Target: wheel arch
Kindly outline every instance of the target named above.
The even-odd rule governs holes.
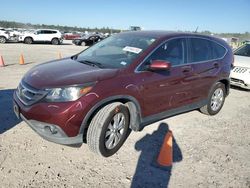
[[[32,36],[27,36],[23,39],[25,40],[27,38],[32,38],[30,39],[34,40]]]
[[[5,40],[6,43],[7,39],[6,36],[2,35],[0,35],[1,38],[2,36]]]
[[[115,102],[120,102],[125,105],[126,105],[129,110],[130,116],[130,128],[135,131],[139,131],[140,129],[139,124],[140,126],[141,120],[141,108],[137,99],[131,96],[117,95],[119,96],[113,96],[105,99],[101,101],[94,105],[91,109],[86,115],[83,120],[80,127],[79,134],[83,134],[85,140],[88,128],[88,127],[91,121],[95,115],[100,109],[109,104]]]
[[[230,83],[229,79],[224,79],[217,81],[220,82],[225,85],[226,92],[226,96],[228,96],[229,95]]]
[[[54,38],[55,39],[58,40],[58,44],[60,44],[60,41],[58,37],[53,37],[50,42],[51,42],[52,45],[53,43]]]
[[[27,37],[24,37],[23,42],[25,42],[25,39],[30,38],[31,38],[32,42],[34,41],[33,37],[29,36],[25,36]]]
[[[50,40],[52,41],[54,39],[60,40],[59,39],[58,37],[54,37]]]

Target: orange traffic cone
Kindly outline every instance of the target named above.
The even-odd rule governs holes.
[[[165,137],[157,160],[157,163],[162,166],[171,166],[173,161],[173,147],[172,149],[173,142],[173,138],[172,131],[168,131],[168,132]]]
[[[2,56],[0,56],[0,67],[4,67],[5,65],[4,61]]]
[[[23,54],[21,54],[19,59],[19,63],[20,65],[24,65],[24,58]]]
[[[61,53],[59,51],[58,55],[58,59],[61,59],[62,57]]]

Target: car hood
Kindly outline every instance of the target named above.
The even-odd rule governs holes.
[[[119,70],[117,69],[103,69],[80,63],[70,58],[65,58],[65,59],[53,61],[47,63],[41,64],[33,68],[24,75],[23,81],[35,88],[40,89],[50,88],[63,87],[71,85],[81,84],[103,80],[112,78],[118,74]]]
[[[250,57],[235,55],[234,56],[234,66],[243,67],[250,68]]]

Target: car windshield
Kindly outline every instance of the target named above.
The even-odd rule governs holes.
[[[129,34],[118,34],[107,38],[82,52],[76,57],[76,60],[83,63],[89,63],[93,62],[93,64],[97,64],[101,67],[106,68],[122,68],[127,66],[131,64],[135,58],[136,58],[147,48],[155,41],[155,38],[150,37],[146,36],[133,35]]]
[[[250,44],[246,44],[244,45],[238,49],[234,52],[234,55],[245,56],[250,57]]]

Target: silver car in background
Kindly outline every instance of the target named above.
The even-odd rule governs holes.
[[[231,72],[230,76],[231,80],[230,78],[231,85],[237,86],[242,88],[250,90],[250,43],[247,43],[245,44],[234,51],[234,66]]]

